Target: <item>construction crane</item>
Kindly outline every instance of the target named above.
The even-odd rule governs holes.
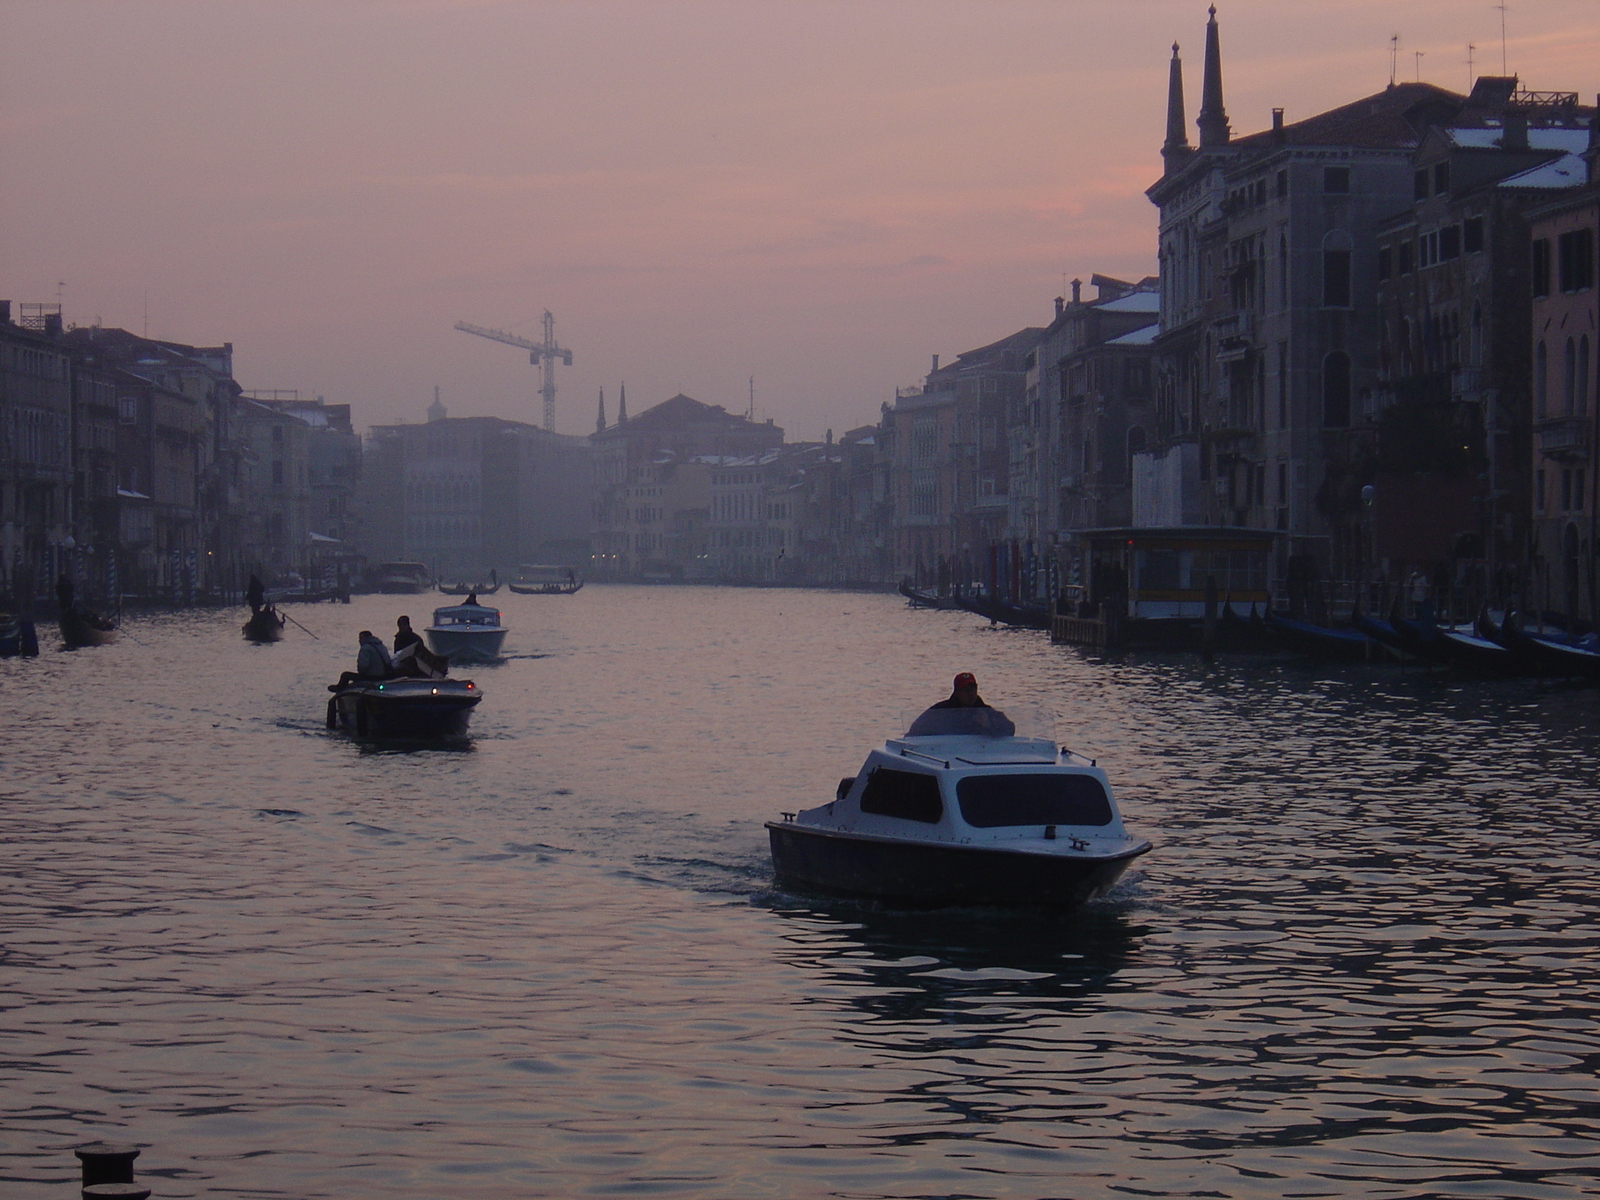
[[[571,366],[573,362],[572,352],[557,345],[554,336],[554,316],[549,310],[545,310],[542,318],[543,342],[537,343],[504,331],[482,327],[463,322],[456,322],[454,329],[518,347],[530,351],[530,364],[542,367],[542,384],[540,391],[543,401],[543,429],[553,432],[556,388],[554,371],[556,360],[560,358],[565,366]]]

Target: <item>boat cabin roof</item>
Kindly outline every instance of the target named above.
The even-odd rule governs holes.
[[[433,619],[435,625],[478,625],[497,626],[500,622],[500,613],[498,609],[478,604],[463,604],[444,607],[434,610]]]

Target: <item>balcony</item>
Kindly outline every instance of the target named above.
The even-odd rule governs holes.
[[[1250,352],[1255,332],[1254,313],[1241,310],[1218,318],[1214,323],[1214,330],[1218,339],[1216,357],[1219,362],[1228,362],[1242,359]]]
[[[1590,417],[1582,416],[1543,420],[1535,426],[1535,439],[1537,447],[1541,454],[1554,459],[1586,459],[1588,454]]]

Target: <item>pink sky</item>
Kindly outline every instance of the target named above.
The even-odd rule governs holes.
[[[1181,41],[1195,117],[1206,4],[1191,0],[650,0],[0,0],[0,298],[64,302],[68,323],[122,325],[154,336],[192,343],[234,342],[236,374],[245,388],[295,388],[353,406],[358,424],[421,419],[437,382],[452,414],[540,419],[535,374],[522,352],[452,330],[458,319],[535,336],[546,306],[576,364],[558,372],[558,430],[589,433],[601,385],[612,417],[621,380],[634,413],[679,391],[741,410],[754,374],[757,410],[802,439],[875,421],[879,404],[926,371],[930,354],[951,355],[1048,320],[1065,276],[1150,274],[1155,213],[1141,193],[1158,174],[1169,45]],[[1481,73],[1500,72],[1500,12],[1480,0],[1230,0],[1220,6],[1227,108],[1236,133],[1266,127],[1276,105],[1293,121],[1385,86],[1391,33],[1401,35],[1400,74],[1448,86],[1465,89],[1469,41]],[[1600,84],[1600,10],[1593,0],[1520,0],[1507,13],[1507,64],[1531,88],[1595,93]]]

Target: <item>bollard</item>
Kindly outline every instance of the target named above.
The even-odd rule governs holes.
[[[86,1186],[82,1190],[82,1200],[147,1200],[151,1195],[150,1189],[134,1182],[109,1182]]]
[[[131,1183],[133,1179],[133,1161],[140,1153],[139,1148],[130,1144],[107,1143],[94,1143],[77,1148],[74,1152],[82,1163],[82,1184],[86,1187],[103,1184],[122,1184]]]

